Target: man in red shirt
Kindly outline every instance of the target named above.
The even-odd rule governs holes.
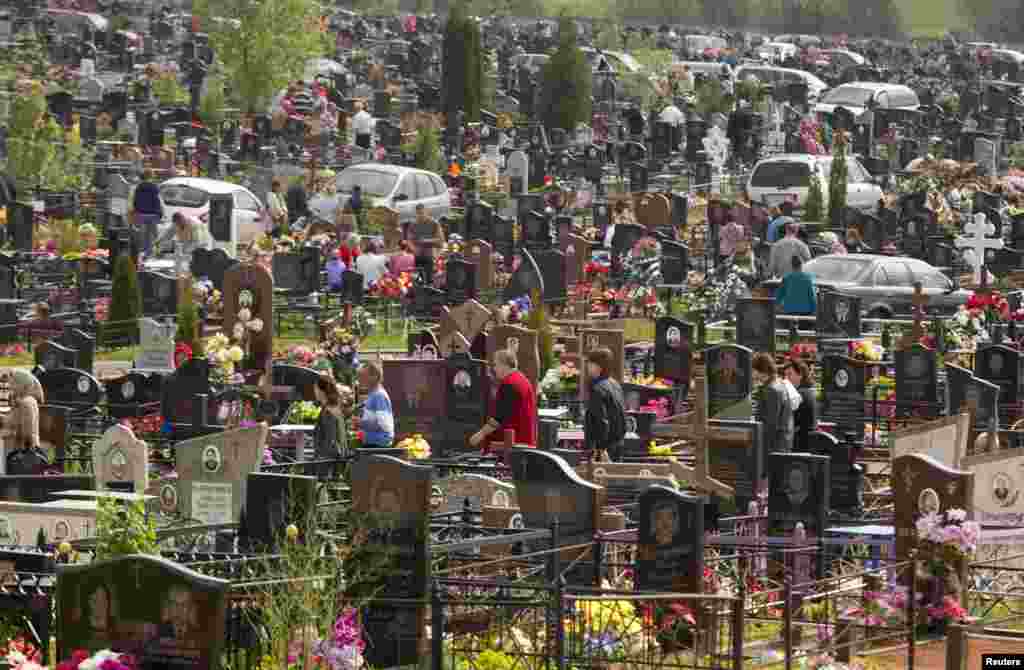
[[[503,444],[505,430],[514,430],[514,443],[519,446],[535,447],[537,440],[537,419],[536,394],[528,379],[518,371],[515,353],[509,350],[497,350],[491,368],[494,380],[498,382],[499,386],[495,397],[492,415],[481,429],[471,436],[469,442],[472,447],[490,444],[495,448]]]

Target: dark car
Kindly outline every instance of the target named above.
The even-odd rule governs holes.
[[[912,313],[912,300],[915,282],[921,282],[923,292],[929,297],[928,314],[951,314],[971,297],[971,292],[958,287],[938,269],[918,259],[867,254],[820,255],[808,262],[803,269],[814,276],[818,288],[829,288],[861,298],[862,311],[870,318],[906,317]],[[778,285],[778,281],[765,283],[769,286]]]

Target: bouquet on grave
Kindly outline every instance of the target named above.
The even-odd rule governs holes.
[[[502,322],[511,324],[522,323],[526,321],[531,310],[532,304],[531,299],[528,294],[509,301],[499,308],[499,317]]]
[[[967,520],[966,510],[951,508],[944,512],[934,511],[922,515],[915,524],[919,547],[923,551],[929,551],[945,564],[960,560],[970,559],[975,553],[980,536],[980,525],[976,522]]]
[[[14,638],[7,643],[4,654],[5,662],[12,668],[28,670],[33,667],[38,668],[42,657],[40,650],[33,644],[20,636]]]
[[[406,450],[410,460],[419,460],[431,458],[431,449],[429,443],[425,440],[421,434],[415,434],[400,441],[395,447]]]
[[[314,402],[306,401],[299,401],[291,404],[286,418],[285,423],[291,425],[315,425],[319,418],[321,411],[321,407]]]
[[[333,374],[333,366],[331,361],[330,352],[320,347],[311,347],[303,345],[293,345],[283,352],[275,353],[273,360],[296,366],[309,368],[324,373]]]
[[[413,286],[412,274],[404,272],[396,276],[390,273],[383,276],[374,284],[370,286],[369,294],[374,297],[378,297],[388,299],[398,299],[407,297]]]
[[[314,646],[314,654],[323,660],[330,670],[358,670],[364,665],[363,654],[365,647],[357,611],[353,608],[345,608],[341,613],[335,623],[330,636],[318,641]]]
[[[970,309],[965,305],[961,305],[952,319],[943,321],[947,350],[975,351],[979,343],[989,342],[990,337],[982,319],[982,311],[978,308]]]
[[[869,362],[876,362],[881,361],[884,355],[884,349],[880,346],[866,339],[861,340],[849,343],[848,348],[850,358],[857,360]]]
[[[660,601],[656,603],[641,605],[641,611],[645,627],[652,630],[657,641],[667,650],[674,647],[691,645],[695,640],[697,625],[695,614],[690,606],[680,601]]]
[[[131,655],[118,653],[108,650],[99,651],[91,656],[84,650],[75,650],[72,655],[71,659],[58,663],[57,670],[134,670],[138,667],[135,659]],[[29,670],[32,666],[27,667],[21,665],[21,670]],[[38,669],[39,665],[34,667]]]
[[[967,302],[966,307],[969,312],[976,312],[987,323],[992,323],[998,321],[1006,321],[1010,319],[1011,315],[1007,299],[998,291],[992,291],[988,293],[974,293]]]

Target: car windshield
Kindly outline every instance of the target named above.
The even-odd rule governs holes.
[[[751,179],[751,183],[753,187],[785,189],[799,187],[808,187],[810,183],[810,165],[804,162],[792,161],[774,161],[765,163],[757,167]]]
[[[835,257],[819,257],[811,261],[804,266],[804,270],[820,281],[829,282],[853,282],[863,274],[871,264],[870,260],[862,259]]]
[[[338,191],[344,193],[351,193],[355,185],[360,186],[362,194],[382,197],[390,194],[397,180],[397,175],[389,172],[367,169],[346,169],[337,178]]]
[[[862,88],[847,86],[841,86],[826,94],[822,101],[827,104],[834,105],[845,105],[859,107],[864,107],[871,98],[873,93],[871,90]]]
[[[200,208],[207,204],[209,197],[208,193],[199,189],[183,184],[166,184],[160,188],[160,196],[164,205],[173,207],[196,208]]]

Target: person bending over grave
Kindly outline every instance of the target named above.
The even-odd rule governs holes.
[[[762,386],[758,406],[758,419],[763,426],[764,453],[787,452],[792,450],[794,427],[793,410],[788,391],[778,374],[776,365],[771,355],[763,352],[755,355],[752,364],[755,381]],[[760,473],[760,478],[764,478],[764,473]]]
[[[367,394],[360,420],[360,429],[363,433],[363,445],[367,447],[384,448],[390,447],[394,439],[394,420],[392,404],[389,395],[382,384],[382,369],[379,363],[373,362],[366,362],[359,368],[359,383],[361,388],[366,390]]]
[[[7,474],[41,474],[41,469],[48,464],[46,455],[42,452],[39,423],[39,408],[44,402],[44,392],[38,379],[29,372],[22,370],[16,370],[9,377],[11,409],[3,421],[3,428],[9,432],[10,437],[7,443]]]
[[[803,271],[803,261],[799,255],[794,255],[791,260],[792,271],[785,275],[776,293],[775,299],[783,314],[792,315],[815,315],[817,304],[815,281],[813,275]]]
[[[591,382],[584,423],[584,434],[587,448],[593,455],[594,460],[620,460],[626,429],[624,397],[621,386],[610,374],[614,359],[612,352],[608,348],[602,347],[588,352],[586,356],[589,375]]]
[[[158,237],[153,246],[156,253],[165,245],[172,242],[181,244],[183,255],[190,258],[195,250],[200,248],[212,251],[213,241],[207,224],[193,217],[185,215],[179,211],[172,216],[173,225],[169,227]]]
[[[473,447],[483,446],[485,450],[499,448],[503,445],[505,430],[514,431],[514,443],[518,446],[536,447],[537,441],[537,431],[538,419],[536,403],[536,393],[528,379],[517,368],[517,360],[514,351],[503,349],[495,352],[490,370],[494,379],[499,385],[493,401],[491,416],[483,427],[470,437],[469,444]]]
[[[402,240],[399,244],[399,253],[392,255],[389,263],[390,271],[393,275],[398,276],[404,273],[412,273],[415,269],[415,258],[412,252],[412,246],[407,240]]]
[[[772,245],[769,258],[769,277],[783,277],[792,270],[792,258],[797,255],[805,262],[811,260],[812,256],[807,245],[799,239],[799,224],[790,221],[785,227],[786,237]]]
[[[276,179],[272,181],[270,193],[269,191],[267,195],[267,206],[273,225],[271,234],[275,236],[286,233],[289,220],[289,216],[288,207],[284,197],[281,192],[282,188],[281,182]]]
[[[801,400],[793,413],[795,431],[794,436],[794,450],[801,453],[808,452],[809,435],[816,430],[817,416],[816,392],[814,382],[808,365],[800,360],[791,360],[786,363],[785,370],[785,377],[796,389],[800,396]]]
[[[316,460],[335,459],[345,457],[348,453],[348,432],[343,411],[341,394],[335,381],[329,375],[320,375],[315,385],[315,397],[321,407],[321,411],[314,429],[313,441],[314,445],[314,455]]]
[[[434,273],[434,259],[439,249],[445,245],[445,233],[439,222],[429,216],[423,204],[416,205],[416,219],[410,227],[408,236],[416,247],[416,257],[415,262],[416,268],[420,273],[425,284],[432,285]]]

